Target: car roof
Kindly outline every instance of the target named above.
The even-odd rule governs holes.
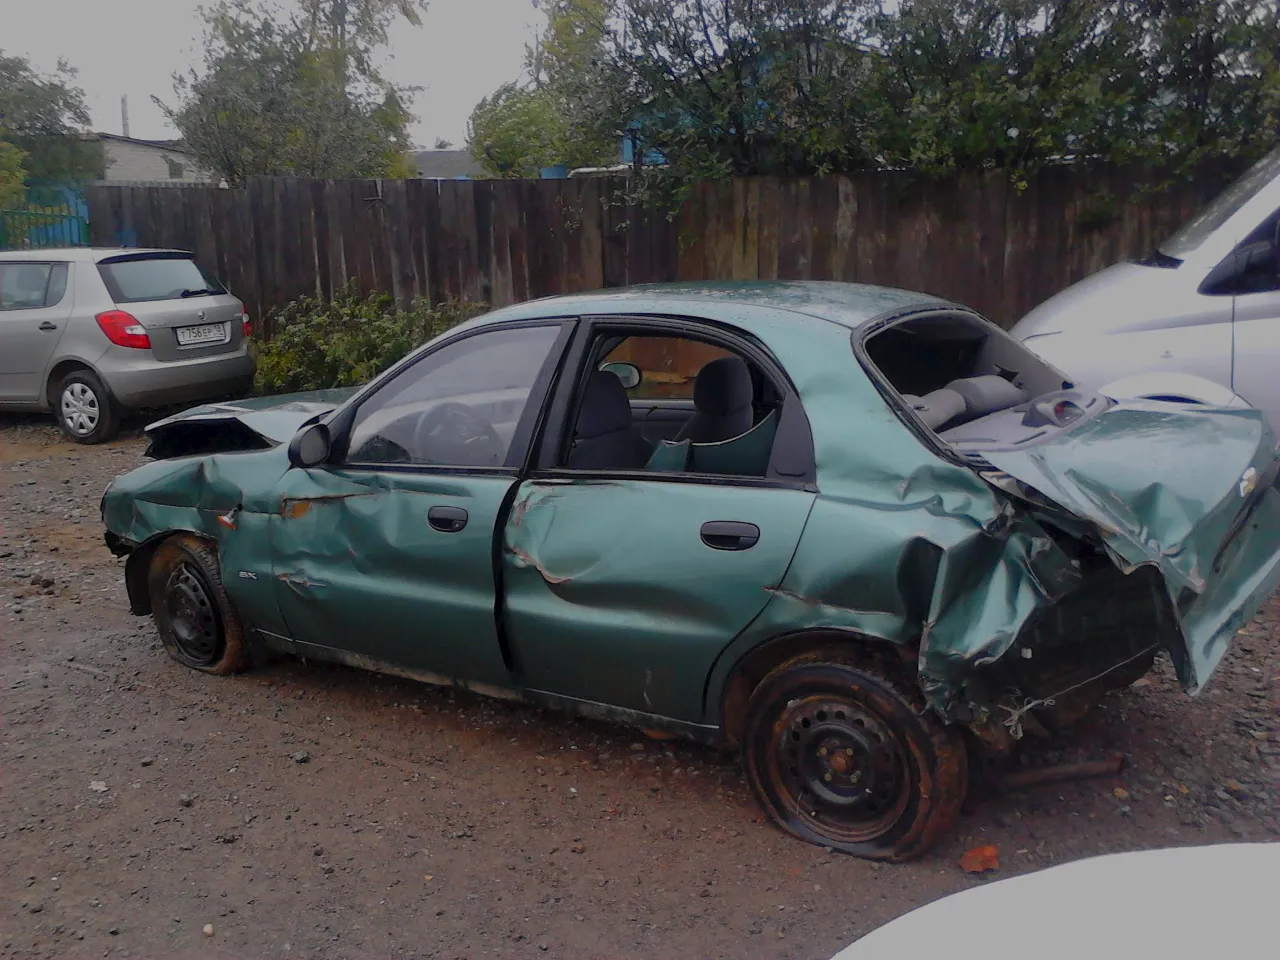
[[[956,307],[952,302],[923,293],[892,288],[832,281],[738,281],[724,282],[648,284],[535,300],[498,310],[484,318],[487,323],[557,315],[562,310],[578,315],[707,313],[708,308],[746,306],[767,308],[819,318],[854,329],[887,314],[932,307]]]
[[[82,247],[68,247],[64,248],[47,248],[16,251],[0,251],[0,260],[9,261],[58,261],[98,263],[115,256],[123,256],[157,254],[176,254],[191,255],[190,251],[165,248]]]

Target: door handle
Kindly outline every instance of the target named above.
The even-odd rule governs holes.
[[[734,521],[712,521],[703,524],[700,531],[702,541],[708,546],[716,550],[737,551],[751,549],[760,539],[759,527],[750,523]]]
[[[452,506],[433,506],[428,511],[427,518],[431,527],[439,532],[450,533],[460,532],[467,524],[469,517],[468,512],[464,509]]]
[[[45,321],[39,325],[39,330],[44,331],[52,331],[57,329],[57,325],[49,321]]]

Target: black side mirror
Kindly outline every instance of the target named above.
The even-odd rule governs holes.
[[[328,426],[323,423],[316,423],[305,427],[297,432],[290,441],[288,449],[289,462],[293,467],[310,468],[325,462],[329,457],[331,446],[331,438]]]

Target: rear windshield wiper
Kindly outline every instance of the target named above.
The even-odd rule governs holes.
[[[221,293],[221,291],[213,288],[202,288],[198,289],[185,289],[180,292],[179,297],[184,298],[206,295],[216,295]]]

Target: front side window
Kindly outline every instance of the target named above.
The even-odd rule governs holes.
[[[399,373],[360,405],[347,446],[349,464],[389,464],[491,468],[503,466],[511,455],[522,456],[524,451],[512,451],[512,441],[539,374],[559,334],[559,324],[481,332],[444,345]]]
[[[225,288],[188,256],[147,256],[105,261],[99,264],[99,270],[113,299],[117,304],[187,298],[197,296],[226,294]]]
[[[12,310],[35,309],[56,305],[64,298],[67,282],[67,264],[60,263],[10,262],[0,264],[0,310]]]

